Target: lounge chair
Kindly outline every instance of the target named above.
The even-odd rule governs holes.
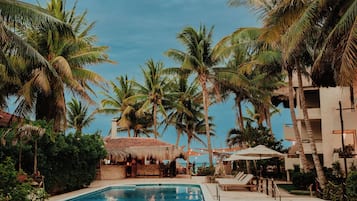
[[[245,174],[240,180],[236,179],[221,179],[217,180],[218,183],[221,188],[226,191],[226,190],[241,189],[248,189],[251,191],[253,191],[256,187],[256,185],[252,183],[253,177],[255,177],[251,174]]]

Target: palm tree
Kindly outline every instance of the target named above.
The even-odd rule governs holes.
[[[204,141],[200,138],[200,135],[206,135],[206,128],[204,118],[203,119],[204,115],[200,112],[202,111],[202,106],[199,106],[196,111],[192,111],[193,113],[192,117],[187,118],[183,123],[184,133],[186,133],[187,137],[187,151],[191,151],[191,144],[192,140],[196,140],[197,141],[203,145],[205,145]],[[215,132],[213,128],[215,125],[212,123],[210,123],[210,134],[211,136],[215,136]],[[189,158],[187,158],[187,170],[189,170]],[[212,122],[212,117],[209,117],[209,121]],[[193,109],[192,107],[191,110]]]
[[[81,102],[73,98],[72,98],[71,102],[67,103],[68,108],[67,115],[67,119],[69,128],[74,128],[75,130],[75,136],[80,137],[82,133],[82,129],[90,125],[90,124],[94,119],[94,113],[88,115],[88,106],[83,106]]]
[[[169,103],[168,108],[170,112],[167,117],[162,123],[166,123],[164,130],[166,130],[169,125],[175,126],[177,135],[176,142],[176,146],[180,145],[179,144],[180,138],[182,134],[184,129],[183,125],[185,120],[193,116],[192,109],[193,109],[193,105],[201,103],[202,98],[201,97],[201,92],[198,87],[199,87],[198,83],[194,81],[189,83],[187,76],[183,71],[178,74],[178,79],[175,79],[173,85],[173,93],[176,93],[176,95],[171,97],[175,98]]]
[[[263,42],[267,43],[273,47],[281,48],[281,37],[286,31],[293,21],[299,18],[299,14],[294,6],[288,7],[291,9],[279,10],[282,12],[277,12],[279,7],[278,1],[258,0],[252,0],[247,2],[243,2],[238,0],[230,0],[230,3],[239,3],[236,5],[247,4],[261,13],[261,17],[264,19],[264,27],[262,28],[263,32],[260,37]],[[300,153],[300,158],[302,163],[302,167],[305,173],[309,171],[309,167],[308,163],[302,144],[299,129],[298,131],[296,116],[294,108],[294,98],[292,80],[292,74],[295,68],[282,59],[282,64],[288,75],[289,99],[289,103],[291,118],[293,122],[294,130],[295,137],[298,149]]]
[[[0,3],[0,11],[1,9],[0,18],[0,43],[1,47],[0,52],[0,77],[2,81],[0,88],[1,93],[0,98],[0,106],[2,107],[6,106],[6,100],[7,96],[17,94],[18,90],[22,85],[19,75],[19,71],[21,67],[17,61],[21,62],[21,61],[25,60],[31,64],[27,66],[29,71],[39,68],[41,66],[53,72],[53,67],[48,62],[35,48],[25,41],[23,37],[18,31],[24,29],[28,30],[51,29],[67,36],[73,35],[71,29],[63,22],[50,15],[47,10],[41,8],[25,2],[1,0]]]
[[[153,132],[156,139],[159,135],[157,128],[157,124],[158,112],[165,116],[166,116],[166,112],[164,107],[166,101],[170,100],[170,92],[172,87],[168,76],[165,76],[163,69],[163,62],[158,62],[156,63],[151,59],[146,62],[147,69],[142,68],[142,72],[144,76],[144,84],[140,84],[139,82],[133,81],[133,86],[135,89],[135,94],[132,96],[127,98],[126,101],[134,101],[140,105],[140,107],[137,112],[139,116],[150,109],[152,116],[154,129]]]
[[[217,44],[213,48],[212,43],[213,26],[210,30],[207,30],[205,26],[200,26],[198,31],[191,27],[186,27],[178,34],[177,38],[186,48],[186,52],[176,49],[169,49],[165,54],[176,61],[181,63],[181,68],[195,75],[202,89],[202,99],[204,110],[205,121],[208,152],[209,152],[209,160],[210,166],[213,166],[213,155],[211,141],[210,136],[210,132],[208,114],[208,108],[210,104],[208,93],[208,89],[210,85],[214,83],[214,79],[213,79],[215,75],[213,67],[223,60],[224,56],[227,56],[223,45],[222,44],[227,41],[222,40],[223,42]]]
[[[315,83],[324,86],[335,86],[335,82],[341,86],[350,86],[355,80],[355,66],[357,66],[356,52],[357,38],[356,29],[357,31],[357,2],[353,0],[339,0],[335,1],[329,0],[325,1],[321,0],[313,0],[308,2],[301,1],[298,14],[300,16],[289,28],[282,38],[282,42],[285,49],[284,56],[287,57],[295,52],[301,52],[300,46],[303,41],[308,41],[311,45],[311,53],[313,57],[313,76]],[[285,4],[280,4],[277,13],[290,5]],[[334,83],[330,78],[335,77]],[[328,74],[333,71],[333,76]]]
[[[44,29],[37,31],[24,32],[28,42],[37,49],[42,54],[54,69],[52,72],[42,68],[35,71],[25,72],[27,76],[22,88],[20,92],[23,97],[19,106],[19,110],[23,110],[23,105],[27,108],[31,108],[35,107],[36,118],[49,120],[54,119],[55,124],[54,127],[56,131],[62,131],[66,126],[66,108],[64,92],[66,88],[93,104],[93,102],[86,90],[93,91],[88,84],[90,82],[97,85],[104,80],[97,74],[84,68],[85,65],[107,62],[111,62],[105,52],[108,47],[100,46],[94,46],[95,37],[88,34],[95,23],[87,24],[85,20],[86,16],[86,12],[76,16],[75,6],[69,11],[64,10],[63,0],[53,0],[47,4],[48,11],[58,19],[70,25],[74,33],[74,38],[69,38],[58,32],[50,29]]]
[[[102,92],[105,98],[101,100],[101,107],[97,111],[101,113],[111,114],[115,114],[119,113],[120,115],[118,121],[121,127],[126,129],[128,133],[128,137],[131,137],[130,131],[132,127],[133,123],[133,116],[135,119],[135,112],[137,111],[135,108],[135,101],[128,101],[127,99],[135,94],[135,92],[132,85],[132,81],[126,76],[120,76],[116,78],[117,83],[110,81],[111,91],[106,90]]]
[[[324,174],[320,160],[317,153],[316,145],[313,138],[311,126],[306,106],[301,78],[302,67],[308,66],[310,64],[305,64],[306,59],[301,59],[306,57],[306,52],[310,49],[315,49],[318,42],[316,44],[316,39],[320,37],[319,34],[324,28],[320,26],[327,21],[330,23],[329,17],[325,18],[327,12],[330,17],[335,16],[334,12],[330,13],[330,7],[323,10],[323,14],[319,8],[319,6],[332,3],[328,1],[321,1],[316,0],[308,3],[301,1],[294,2],[294,4],[288,4],[285,2],[280,2],[275,9],[271,11],[266,19],[266,27],[272,26],[271,30],[282,33],[286,32],[279,41],[283,54],[283,64],[294,64],[298,75],[300,100],[305,122],[307,134],[311,145],[312,155],[317,174],[318,179],[322,188],[324,188],[326,183],[326,178]],[[283,23],[277,21],[277,16],[282,19]],[[314,62],[314,66],[319,59],[318,57]],[[305,38],[305,34],[309,34],[309,38]],[[321,52],[326,51],[322,49]],[[282,24],[285,26],[280,26]]]

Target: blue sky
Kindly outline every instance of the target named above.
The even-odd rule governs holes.
[[[96,21],[96,25],[91,33],[98,37],[98,45],[105,45],[110,47],[108,53],[111,59],[117,62],[117,64],[105,64],[88,67],[92,70],[98,73],[108,80],[113,80],[118,76],[127,74],[129,78],[141,79],[141,71],[140,67],[144,65],[147,60],[152,58],[155,61],[163,61],[166,67],[178,66],[162,54],[169,48],[184,49],[176,39],[176,35],[185,27],[190,26],[197,28],[202,24],[208,27],[214,26],[214,44],[223,37],[242,27],[260,26],[260,22],[254,12],[244,7],[228,7],[227,0],[132,0],[107,0],[103,1],[95,0],[78,0],[78,11],[88,10],[88,22]],[[228,130],[235,127],[235,112],[233,100],[228,101],[211,107],[209,112],[214,118],[217,136],[212,138],[213,147],[225,147],[225,140]],[[102,135],[107,135],[111,125],[112,115],[98,115],[93,125],[89,128],[84,130],[88,132],[102,131]],[[290,123],[289,111],[285,109],[273,117],[273,131],[279,140],[282,136],[283,124]],[[170,129],[163,134],[162,139],[171,143],[175,143],[175,133],[174,129]],[[71,8],[74,1],[67,0],[67,7]],[[193,143],[192,147],[198,147],[199,145]],[[99,103],[100,97],[99,95],[96,99]],[[26,2],[34,2],[33,0],[29,0]],[[186,142],[182,140],[182,144]]]

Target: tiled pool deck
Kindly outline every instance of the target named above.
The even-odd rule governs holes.
[[[202,190],[205,196],[205,201],[217,201],[217,184],[211,183],[206,183],[205,177],[194,176],[190,178],[137,178],[133,179],[113,180],[96,180],[87,188],[72,192],[55,196],[50,197],[49,201],[59,201],[82,194],[93,191],[100,188],[113,185],[137,184],[160,183],[168,183],[197,184],[201,184]],[[218,190],[220,197],[220,201],[268,201],[279,200],[279,198],[275,199],[263,193],[257,192],[253,192],[241,190],[237,191],[223,191],[219,189]],[[285,192],[280,189],[281,195],[282,195],[281,200],[284,201],[320,201],[322,200],[314,197],[306,196],[297,196],[289,194]]]

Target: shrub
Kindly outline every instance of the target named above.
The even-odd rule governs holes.
[[[350,201],[357,201],[357,171],[351,171],[348,175],[347,179],[346,180],[346,194]]]
[[[0,200],[26,201],[29,201],[28,195],[36,193],[34,188],[28,182],[24,182],[22,183],[17,180],[17,176],[18,172],[16,171],[15,166],[11,158],[7,157],[0,165]]]
[[[295,187],[301,190],[305,190],[309,188],[310,185],[315,183],[315,177],[316,177],[314,173],[313,172],[305,173],[297,172],[293,172],[292,177],[292,182]]]
[[[213,176],[215,172],[215,168],[213,167],[200,167],[199,169],[198,167],[198,171],[197,175],[202,176]]]
[[[67,192],[82,188],[90,184],[95,179],[96,173],[96,168],[100,160],[106,156],[106,152],[103,145],[103,142],[100,135],[95,134],[93,135],[83,135],[78,138],[73,135],[61,135],[56,138],[55,142],[51,142],[49,138],[41,140],[42,145],[39,163],[39,168],[45,177],[45,186],[48,193],[55,194]]]
[[[323,190],[323,197],[321,197],[325,200],[327,200],[338,201],[343,200],[343,184],[336,184],[330,181],[326,184],[326,185],[324,189]]]

